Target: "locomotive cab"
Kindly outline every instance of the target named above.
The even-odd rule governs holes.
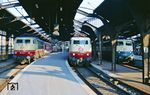
[[[69,61],[71,64],[72,65],[80,65],[78,66],[82,65],[80,66],[84,65],[87,65],[91,62],[92,58],[92,50],[91,45],[90,38],[86,37],[72,37],[70,42],[69,53]]]
[[[128,40],[124,39],[120,40],[121,39],[117,40],[116,53],[117,51],[117,59],[118,63],[122,62],[133,63],[134,59],[133,46],[132,40]]]
[[[20,37],[16,37],[15,39],[14,46],[15,56],[17,61],[22,62],[21,64],[23,64],[27,62],[28,63],[30,63],[30,61],[36,60],[36,59],[41,57],[45,55],[46,54],[48,54],[51,48],[50,49],[51,45],[50,44],[43,41],[35,37],[22,36]]]

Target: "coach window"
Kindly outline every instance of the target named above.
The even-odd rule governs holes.
[[[29,44],[30,42],[29,38],[28,40],[25,40],[25,44]]]
[[[0,59],[1,61],[2,49],[2,31],[0,29]]]
[[[23,43],[23,40],[19,39],[15,42],[18,43]]]
[[[3,34],[2,37],[2,55],[5,55],[6,53],[6,32],[4,31],[1,33]]]
[[[2,41],[1,36],[0,34],[0,56],[1,54],[1,48],[2,50],[1,46],[2,48],[1,41],[2,43],[1,39]]]
[[[14,39],[14,35],[11,35],[11,37],[9,37],[9,49],[8,54],[13,54],[14,52],[13,48],[14,44],[13,43]]]

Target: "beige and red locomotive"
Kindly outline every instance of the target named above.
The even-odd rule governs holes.
[[[51,44],[47,42],[45,42],[41,40],[36,37],[20,36],[22,37],[17,37],[15,38],[14,47],[14,54],[17,60],[23,60],[31,62],[29,61],[34,60],[41,57],[50,52],[51,52]]]

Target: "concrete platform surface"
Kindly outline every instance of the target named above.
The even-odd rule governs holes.
[[[8,85],[1,93],[1,95],[97,95],[81,80],[80,80],[78,76],[72,71],[67,63],[66,58],[67,60],[67,53],[59,53],[57,54],[52,54],[38,60],[29,65],[20,72],[10,83],[15,82],[13,83],[18,83],[18,89],[12,90],[9,89],[10,86]],[[17,86],[16,84],[15,87]]]

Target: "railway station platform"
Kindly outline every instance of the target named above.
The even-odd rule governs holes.
[[[51,54],[33,62],[22,70],[19,74],[16,75],[10,83],[14,83],[14,87],[18,86],[17,87],[17,89],[10,90],[9,87],[9,85],[3,89],[0,95],[96,95],[78,76],[72,71],[67,62],[67,53],[54,53],[56,54]],[[16,84],[18,85],[15,85]]]
[[[150,94],[150,86],[147,85],[142,83],[142,71],[140,70],[131,68],[116,64],[116,70],[115,72],[111,70],[111,62],[106,61],[102,61],[102,64],[100,65],[99,66],[98,61],[93,61],[95,62],[91,63],[91,65],[101,71],[109,76],[114,78],[126,84],[142,91],[146,93]]]

